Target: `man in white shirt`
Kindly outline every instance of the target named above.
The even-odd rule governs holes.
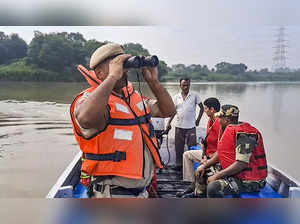
[[[178,94],[174,96],[173,100],[176,107],[177,114],[172,116],[168,122],[167,127],[168,130],[171,129],[171,122],[176,115],[175,121],[175,141],[176,161],[175,170],[182,170],[182,157],[184,150],[184,146],[186,142],[188,147],[193,146],[197,144],[196,135],[196,126],[198,126],[201,118],[204,111],[204,108],[199,95],[197,93],[190,91],[190,78],[180,78],[180,86],[181,90]],[[200,108],[199,113],[196,120],[196,108],[197,104]]]

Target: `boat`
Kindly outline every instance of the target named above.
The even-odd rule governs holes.
[[[268,171],[267,184],[260,192],[243,194],[240,195],[241,198],[300,198],[300,183],[280,170],[271,165],[268,165]],[[82,153],[79,152],[62,174],[46,196],[46,198],[88,198],[87,192],[88,188],[80,183],[80,177],[81,159]],[[167,166],[163,169],[156,169],[158,189],[155,195],[161,198],[175,198],[177,193],[184,191],[190,183],[182,180],[182,173]],[[78,65],[78,69],[90,85],[96,87],[100,84],[94,72],[87,70],[83,65]],[[157,138],[161,144],[163,140],[162,135],[169,133],[164,130],[164,120],[152,118],[155,131],[161,135]],[[164,150],[168,150],[168,154],[170,157],[170,154],[167,143],[165,148],[161,148],[160,152]],[[168,143],[168,136],[166,141]]]
[[[244,193],[239,195],[240,198],[300,198],[300,183],[272,165],[268,165],[268,174],[266,186],[260,192],[250,193]],[[87,192],[88,188],[80,183],[80,177],[81,159],[82,153],[79,152],[61,175],[57,181],[53,186],[45,198],[88,198]],[[167,165],[165,168],[156,170],[158,187],[157,196],[161,198],[175,198],[177,193],[183,191],[190,183],[182,180],[182,173],[173,169]]]

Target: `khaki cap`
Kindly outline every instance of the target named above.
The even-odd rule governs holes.
[[[124,54],[124,50],[122,46],[116,43],[108,43],[98,48],[92,55],[90,61],[90,68],[93,69],[99,64],[105,60],[106,59],[113,56],[121,54]]]
[[[222,106],[220,111],[214,114],[217,117],[238,117],[239,115],[239,110],[237,106],[231,105],[224,105]]]

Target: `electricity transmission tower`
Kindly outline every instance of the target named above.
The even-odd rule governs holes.
[[[278,71],[283,72],[288,71],[288,69],[286,65],[287,57],[287,43],[286,45],[287,40],[285,38],[285,27],[280,27],[277,31],[277,32],[275,44],[274,50],[275,49],[274,53],[272,70],[274,71]]]

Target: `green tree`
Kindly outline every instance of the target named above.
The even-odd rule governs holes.
[[[215,65],[216,69],[216,72],[219,73],[228,73],[228,72],[230,69],[231,64],[226,62],[222,62],[220,63],[219,63]]]
[[[225,62],[222,62],[215,65],[217,74],[218,73],[224,73],[236,75],[244,73],[247,69],[247,67],[246,65],[242,63],[238,64],[233,64]]]
[[[77,64],[85,62],[87,57],[87,52],[85,48],[84,49],[86,41],[80,33],[71,33],[69,34],[65,32],[59,33],[42,34],[42,33],[37,31],[34,33],[34,37],[29,46],[28,56],[27,61],[29,64],[33,64],[41,68],[42,68],[54,71],[73,71]]]
[[[172,65],[172,71],[177,73],[181,73],[186,72],[186,66],[183,64],[174,64],[176,65]]]
[[[29,45],[28,52],[26,60],[27,65],[28,64],[33,64],[39,66],[40,66],[40,61],[39,57],[40,51],[44,42],[45,42],[44,34],[39,31],[34,31],[34,37],[30,43]]]
[[[168,67],[166,63],[167,62],[165,62],[161,60],[160,59],[158,68],[159,74],[159,80],[163,80],[163,77],[167,75],[168,73]]]
[[[11,34],[10,36],[6,35],[5,34],[4,32],[0,32],[0,64],[8,64],[15,60],[26,57],[28,47],[25,41],[18,36],[18,34]]]
[[[207,65],[204,65],[201,70],[201,72],[206,74],[210,72],[210,71]]]
[[[143,47],[141,44],[135,43],[127,43],[123,45],[124,49],[127,54],[131,54],[131,55],[135,56],[135,55],[148,56],[150,55],[148,50],[144,48]]]

